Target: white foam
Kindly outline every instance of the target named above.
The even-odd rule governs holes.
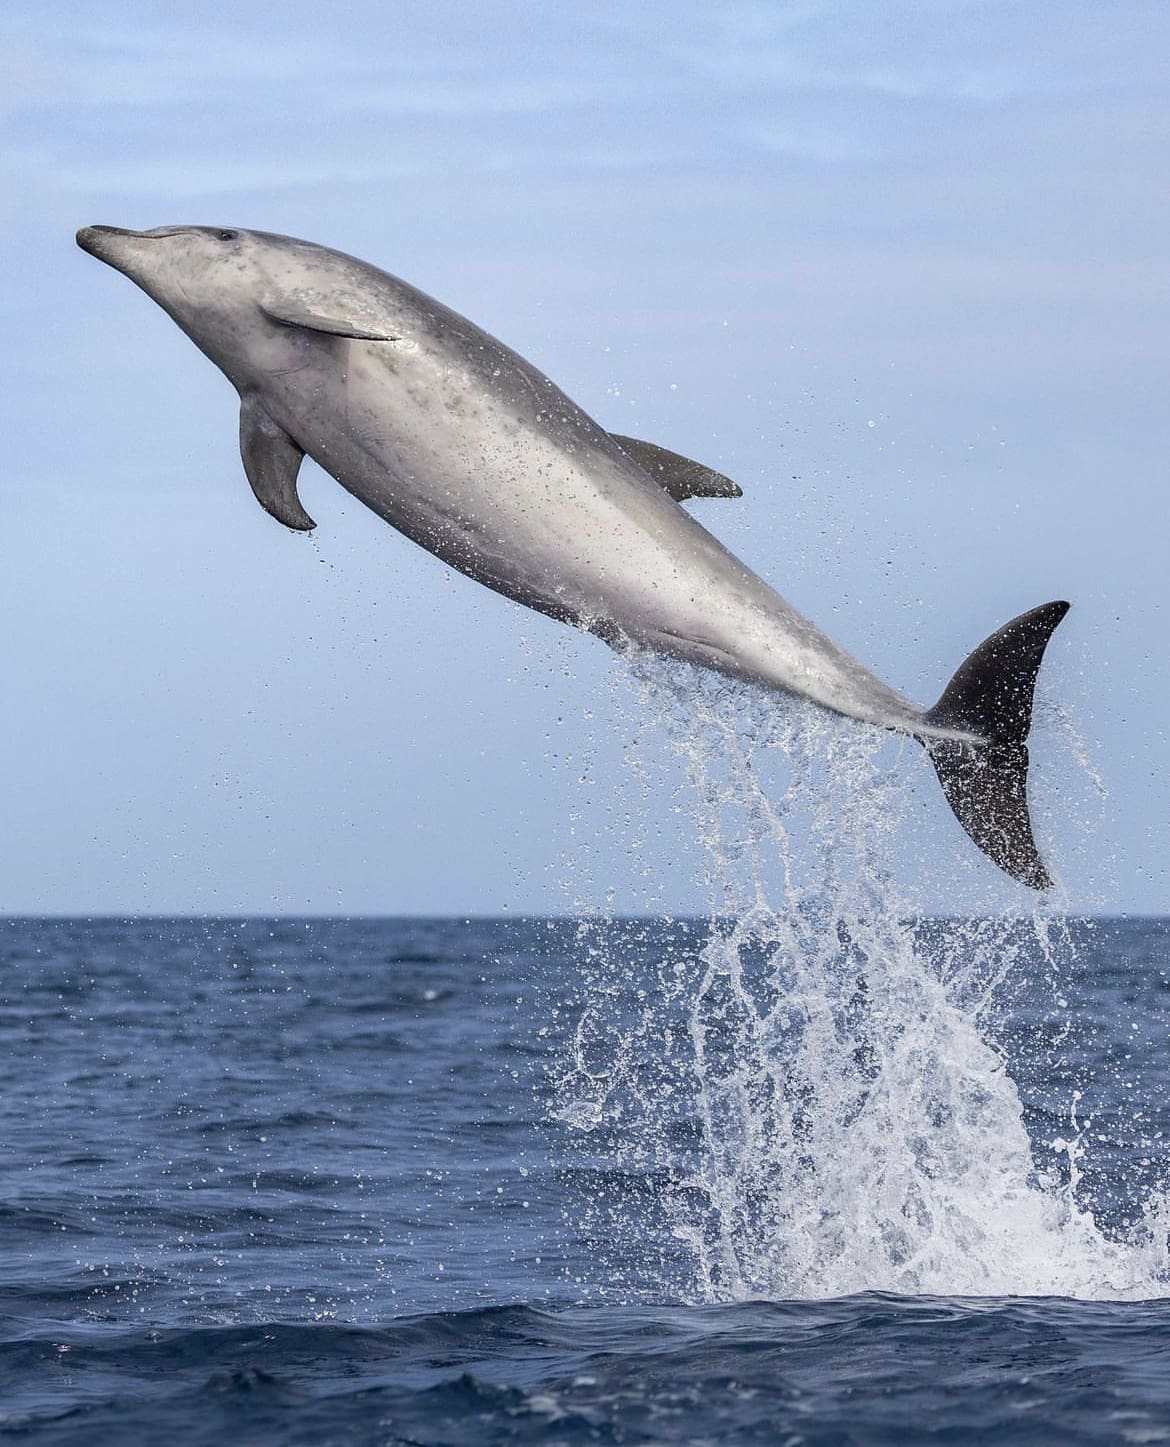
[[[797,703],[781,702],[675,665],[644,661],[631,667],[639,695],[684,763],[696,830],[704,843],[714,932],[700,955],[681,953],[657,964],[657,979],[644,980],[635,1018],[615,998],[622,962],[605,957],[604,931],[597,931],[589,995],[562,1090],[562,1119],[580,1128],[615,1127],[629,1166],[668,1172],[667,1221],[690,1263],[683,1293],[697,1300],[824,1297],[866,1291],[954,1295],[1057,1295],[1109,1299],[1162,1296],[1170,1284],[1170,1208],[1152,1199],[1140,1226],[1121,1239],[1107,1235],[1082,1203],[1076,1099],[1069,1100],[1065,1172],[1048,1178],[1035,1165],[1018,1092],[988,1033],[988,1013],[1026,942],[1056,970],[1070,942],[1061,918],[1041,903],[1031,917],[938,922],[927,945],[888,867],[908,802],[907,758],[881,764],[882,737]],[[621,1210],[610,1205],[605,1229],[621,1231]]]

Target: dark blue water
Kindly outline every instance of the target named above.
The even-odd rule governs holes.
[[[49,1443],[945,1442],[1170,1442],[1170,1327],[1163,1190],[1170,1171],[1170,923],[1148,920],[1075,926],[1053,946],[1001,927],[989,946],[1012,965],[988,1002],[966,1003],[1010,1106],[1019,1090],[1032,1163],[998,1162],[987,1080],[945,1079],[903,1109],[888,1094],[941,1068],[929,1048],[941,1006],[920,992],[893,1034],[882,1024],[854,941],[839,942],[849,988],[835,1020],[857,1075],[849,1100],[792,1066],[759,1102],[728,1062],[744,1026],[711,984],[709,928],[698,923],[387,921],[6,921],[0,924],[0,1437]],[[915,950],[956,999],[978,993],[979,969],[955,964],[963,950],[987,962],[987,936],[938,924],[915,931]],[[827,1118],[859,1158],[850,1177],[820,1148]],[[788,1137],[735,1142],[734,1120]],[[817,1301],[817,1278],[860,1288]],[[877,1148],[909,1120],[902,1153]],[[699,1034],[693,990],[707,991]]]

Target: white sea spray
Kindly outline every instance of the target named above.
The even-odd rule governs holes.
[[[647,1220],[672,1240],[656,1257],[661,1287],[698,1301],[828,1297],[863,1291],[972,1296],[1049,1295],[1118,1299],[1165,1295],[1170,1278],[1170,1209],[1156,1196],[1125,1234],[1104,1231],[1083,1199],[1077,1093],[1066,1101],[1067,1128],[1046,1144],[1048,1162],[1063,1155],[1064,1170],[1043,1167],[992,1024],[1005,986],[1025,964],[1057,981],[1074,941],[1059,907],[1039,900],[1031,913],[917,921],[890,867],[914,793],[907,783],[916,746],[907,742],[892,762],[884,738],[796,701],[778,700],[661,660],[635,660],[629,670],[653,740],[634,755],[646,789],[658,782],[652,751],[666,735],[686,774],[678,798],[702,844],[711,926],[697,946],[642,952],[636,963],[616,957],[613,931],[585,923],[579,944],[587,981],[570,1059],[560,1083],[560,1119],[597,1135],[599,1148],[645,1184],[638,1210],[601,1192],[589,1203],[590,1229],[607,1244],[607,1264],[647,1256]],[[610,1286],[639,1278],[634,1267]]]

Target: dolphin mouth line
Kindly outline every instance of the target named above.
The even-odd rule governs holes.
[[[190,226],[169,226],[143,230],[136,230],[106,225],[96,224],[81,228],[76,234],[76,242],[81,249],[101,260],[108,260],[102,247],[105,242],[121,239],[140,240],[156,240],[197,229]]]
[[[140,238],[147,234],[127,229],[104,225],[91,225],[80,229],[76,234],[76,240],[79,247],[91,254],[98,254],[98,250],[104,240],[122,237],[129,238]]]

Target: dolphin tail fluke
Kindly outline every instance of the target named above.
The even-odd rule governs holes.
[[[979,744],[925,737],[924,741],[947,800],[961,825],[980,849],[1010,876],[1032,889],[1045,890],[1053,882],[1035,844],[1027,803],[1028,737],[1031,721],[1035,681],[1049,637],[1068,611],[1069,603],[1061,601],[1045,604],[1012,620],[977,647],[958,669],[936,706],[925,715],[932,726],[967,730],[987,740]]]

